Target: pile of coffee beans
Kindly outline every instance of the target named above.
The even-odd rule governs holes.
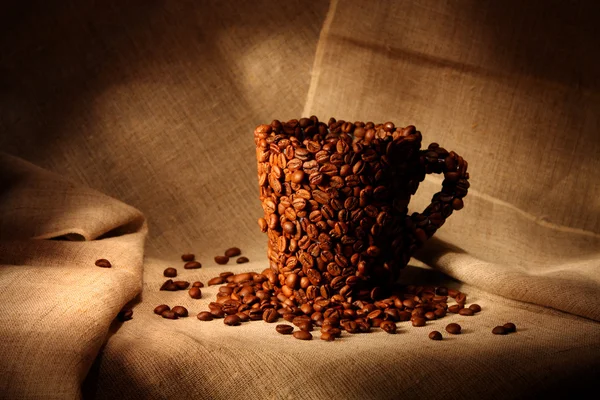
[[[463,208],[463,198],[469,189],[467,163],[462,157],[433,143],[425,150],[420,150],[422,137],[415,127],[396,128],[392,121],[381,124],[329,120],[327,125],[314,117],[284,122],[275,120],[270,125],[259,125],[254,132],[258,169],[259,195],[265,215],[258,220],[260,229],[268,234],[268,259],[275,278],[269,284],[280,289],[277,294],[282,302],[297,307],[328,302],[352,304],[356,301],[373,302],[394,296],[389,284],[395,281],[415,250],[431,237],[452,213]],[[444,173],[444,180],[441,191],[433,196],[432,202],[423,213],[408,214],[408,202],[427,173]],[[416,325],[423,325],[423,320],[416,320]],[[472,310],[461,313],[471,315]]]
[[[356,300],[351,303],[341,296],[324,297],[320,294],[312,303],[305,303],[299,306],[285,295],[284,287],[276,284],[280,281],[271,268],[267,268],[261,273],[250,272],[237,274],[230,272],[224,272],[209,281],[209,285],[220,285],[215,301],[210,303],[207,310],[200,312],[196,317],[202,321],[210,321],[214,319],[224,319],[224,325],[237,326],[244,322],[261,320],[267,323],[276,323],[282,319],[292,324],[279,324],[274,328],[279,334],[290,335],[301,340],[310,340],[315,327],[320,328],[322,340],[333,341],[345,331],[351,334],[370,332],[374,328],[379,328],[390,335],[396,333],[399,322],[410,322],[415,327],[427,326],[428,322],[443,318],[448,313],[448,301],[456,301],[457,310],[470,309],[472,315],[481,310],[480,306],[473,304],[466,308],[467,295],[457,290],[430,286],[392,286],[389,297],[375,291],[370,300]],[[451,334],[460,334],[461,327],[457,324],[449,324],[445,330]],[[432,340],[442,340],[441,332],[429,334]]]

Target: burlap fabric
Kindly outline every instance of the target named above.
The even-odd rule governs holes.
[[[0,397],[5,398],[289,398],[522,398],[579,395],[598,378],[600,367],[600,212],[599,77],[594,30],[595,2],[575,2],[566,9],[557,2],[297,2],[103,2],[84,2],[39,5],[37,10],[13,2],[2,17],[0,148],[49,170],[4,154],[0,161],[0,299],[5,314],[0,323]],[[255,225],[259,215],[252,129],[260,123],[305,115],[416,124],[427,142],[436,141],[468,159],[472,186],[464,209],[452,216],[425,249],[411,263],[401,278],[406,282],[458,286],[484,309],[475,317],[450,316],[417,329],[400,323],[399,334],[353,335],[332,343],[297,341],[277,334],[272,326],[259,321],[230,329],[217,320],[206,324],[193,318],[215,296],[217,288],[205,288],[203,300],[191,300],[185,292],[158,292],[165,266],[179,267],[181,279],[204,281],[222,271],[262,270],[266,266],[265,238]],[[217,268],[211,258],[231,245],[239,245],[253,262]],[[193,317],[170,322],[151,313],[158,303],[187,306]],[[427,340],[427,333],[451,322],[461,323],[464,334],[438,342]],[[411,206],[421,211],[441,181],[436,177],[427,178]],[[178,255],[193,250],[204,265],[201,270],[183,271]],[[121,307],[141,293],[132,303],[135,317],[124,324],[111,322]],[[520,330],[509,336],[491,336],[490,329],[511,320]],[[99,257],[111,259],[115,267],[101,270],[92,264]],[[126,202],[145,214],[150,231],[144,252],[146,225],[142,215]]]

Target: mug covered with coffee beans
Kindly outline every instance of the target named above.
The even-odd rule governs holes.
[[[351,303],[356,300],[380,298],[385,295],[387,287],[395,281],[415,250],[419,247],[441,227],[454,210],[461,210],[469,186],[466,160],[432,142],[426,150],[421,150],[422,134],[412,126],[398,128],[391,122],[380,124],[331,120],[326,124],[313,117],[260,125],[254,131],[261,202],[265,215],[259,219],[260,230],[268,234],[268,257],[273,274],[270,283],[292,305],[323,302]],[[421,213],[408,214],[408,203],[428,173],[444,173],[442,190],[434,195],[430,205]]]

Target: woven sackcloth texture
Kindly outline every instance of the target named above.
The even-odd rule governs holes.
[[[600,113],[600,78],[595,1],[502,1],[229,1],[169,2],[132,0],[35,2],[35,7],[10,0],[0,18],[0,157],[0,299],[5,315],[0,321],[0,398],[172,399],[176,398],[379,399],[416,398],[526,398],[581,397],[600,377]],[[180,279],[205,281],[223,271],[262,271],[266,266],[266,239],[255,223],[262,214],[258,197],[253,129],[258,123],[310,116],[416,125],[426,143],[437,142],[468,160],[471,186],[464,209],[456,212],[402,272],[402,282],[457,287],[483,310],[473,317],[452,314],[418,329],[399,322],[398,333],[345,334],[337,342],[301,341],[276,333],[273,325],[260,321],[229,328],[220,320],[201,322],[194,316],[216,297],[217,286],[203,288],[203,299],[193,300],[185,292],[160,292],[165,267],[177,267]],[[411,203],[411,210],[422,211],[441,184],[440,176],[428,176]],[[252,260],[249,264],[217,266],[212,258],[235,244]],[[172,321],[151,312],[160,303],[187,306],[191,317]],[[204,268],[184,271],[180,254],[194,252]],[[512,321],[519,331],[506,336],[491,335],[492,327]],[[114,318],[123,306],[133,307],[133,319],[122,324]],[[460,322],[464,333],[451,337],[443,328],[450,322]],[[109,259],[114,267],[107,269],[93,265],[97,258]],[[441,343],[426,338],[433,329],[445,334]]]

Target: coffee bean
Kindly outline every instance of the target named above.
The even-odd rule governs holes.
[[[97,261],[96,259],[95,265],[102,268],[111,268],[112,266],[110,262],[108,260],[104,259],[98,259]]]
[[[212,309],[211,308],[210,313],[214,318],[224,318],[226,314],[225,313],[222,309]]]
[[[132,319],[133,314],[133,310],[132,310],[128,308],[123,308],[117,315],[117,319],[122,322],[124,322]]]
[[[412,322],[412,326],[415,327],[421,327],[426,325],[426,319],[421,317],[413,317]]]
[[[276,322],[279,318],[279,315],[276,310],[272,308],[267,308],[269,309],[265,309],[263,313],[262,318],[265,322],[270,323]]]
[[[448,296],[448,289],[445,287],[438,287],[436,290],[436,294],[442,296]]]
[[[441,340],[442,340],[442,334],[438,331],[433,331],[429,333],[429,339],[438,341]]]
[[[178,315],[178,317],[187,317],[188,315],[188,311],[185,307],[181,306],[176,306],[174,307],[170,310]]]
[[[160,290],[163,291],[174,291],[178,290],[178,289],[177,285],[172,281],[174,280],[168,279],[170,280],[165,281],[161,287]]]
[[[234,326],[240,325],[241,321],[238,315],[232,314],[234,315],[228,315],[228,316],[224,318],[224,323],[225,325]]]
[[[218,275],[222,278],[225,279],[229,277],[234,275],[234,273],[229,271],[225,271],[223,272],[222,272]]]
[[[313,329],[313,324],[309,321],[305,321],[301,322],[297,325],[300,330],[311,332]]]
[[[177,289],[178,290],[184,290],[188,288],[190,284],[188,281],[175,281],[173,282]]]
[[[448,312],[453,313],[459,313],[459,312],[463,307],[463,306],[456,304],[449,307],[448,308]]]
[[[451,323],[446,326],[446,331],[451,334],[460,334],[461,332],[461,327],[459,324],[455,323]]]
[[[505,335],[509,333],[505,327],[503,326],[495,326],[497,327],[493,328],[492,333],[495,335]]]
[[[170,309],[171,308],[167,305],[163,304],[156,307],[155,306],[154,312],[155,314],[160,315],[165,311],[169,311]]]
[[[226,257],[230,258],[239,256],[241,254],[241,250],[240,249],[236,247],[232,247],[232,248],[227,249],[224,254]]]
[[[171,310],[167,310],[163,312],[162,311],[161,315],[163,318],[170,319],[178,319],[179,317],[179,315],[173,311]]]
[[[211,321],[213,320],[213,316],[210,312],[206,311],[202,311],[197,315],[197,319],[201,320],[202,321]]]
[[[516,332],[516,325],[513,323],[509,323],[511,322],[504,324],[503,326],[508,333],[511,333]]]
[[[466,301],[467,295],[461,292],[454,297],[456,302],[464,306],[464,304]]]
[[[302,330],[298,330],[300,331],[296,331],[293,333],[293,337],[300,340],[312,340],[312,335],[310,332]]]
[[[195,255],[190,253],[186,253],[181,256],[182,261],[187,262],[196,260],[195,259]]]
[[[435,320],[436,318],[436,316],[434,312],[430,311],[428,312],[426,312],[424,316],[427,320]]]
[[[286,335],[292,334],[293,330],[294,332],[294,327],[286,324],[280,324],[276,326],[276,331],[281,334]]]
[[[184,264],[184,269],[197,269],[202,267],[201,263],[200,263],[196,261],[189,261]]]
[[[174,268],[166,268],[163,273],[164,276],[167,277],[176,277],[177,275],[177,270]]]
[[[391,321],[389,321],[385,320],[381,322],[379,327],[387,333],[390,334],[392,334],[396,333],[397,327],[395,323]]]
[[[475,313],[477,313],[481,311],[481,307],[477,304],[472,304],[469,306],[469,310],[470,309]]]
[[[226,256],[222,256],[218,255],[220,256],[215,256],[214,259],[217,264],[223,265],[228,263],[229,259],[230,258]]]
[[[241,322],[246,322],[250,320],[249,314],[245,312],[239,312],[234,315],[237,315],[239,317]]]
[[[236,263],[239,264],[248,263],[249,261],[249,259],[247,257],[243,256],[238,258],[237,257]]]
[[[196,287],[200,288],[204,287],[204,284],[200,281],[195,281],[192,285],[192,287]]]
[[[190,297],[194,299],[198,299],[202,298],[202,294],[201,290],[197,287],[192,287],[188,292]]]
[[[208,281],[208,285],[210,286],[214,285],[218,285],[224,283],[224,279],[221,277],[214,277]]]
[[[335,341],[336,336],[332,334],[327,332],[322,332],[324,333],[321,333],[320,339],[326,341]]]
[[[472,309],[468,308],[463,308],[459,310],[458,314],[464,316],[472,316],[474,315],[474,311]]]

